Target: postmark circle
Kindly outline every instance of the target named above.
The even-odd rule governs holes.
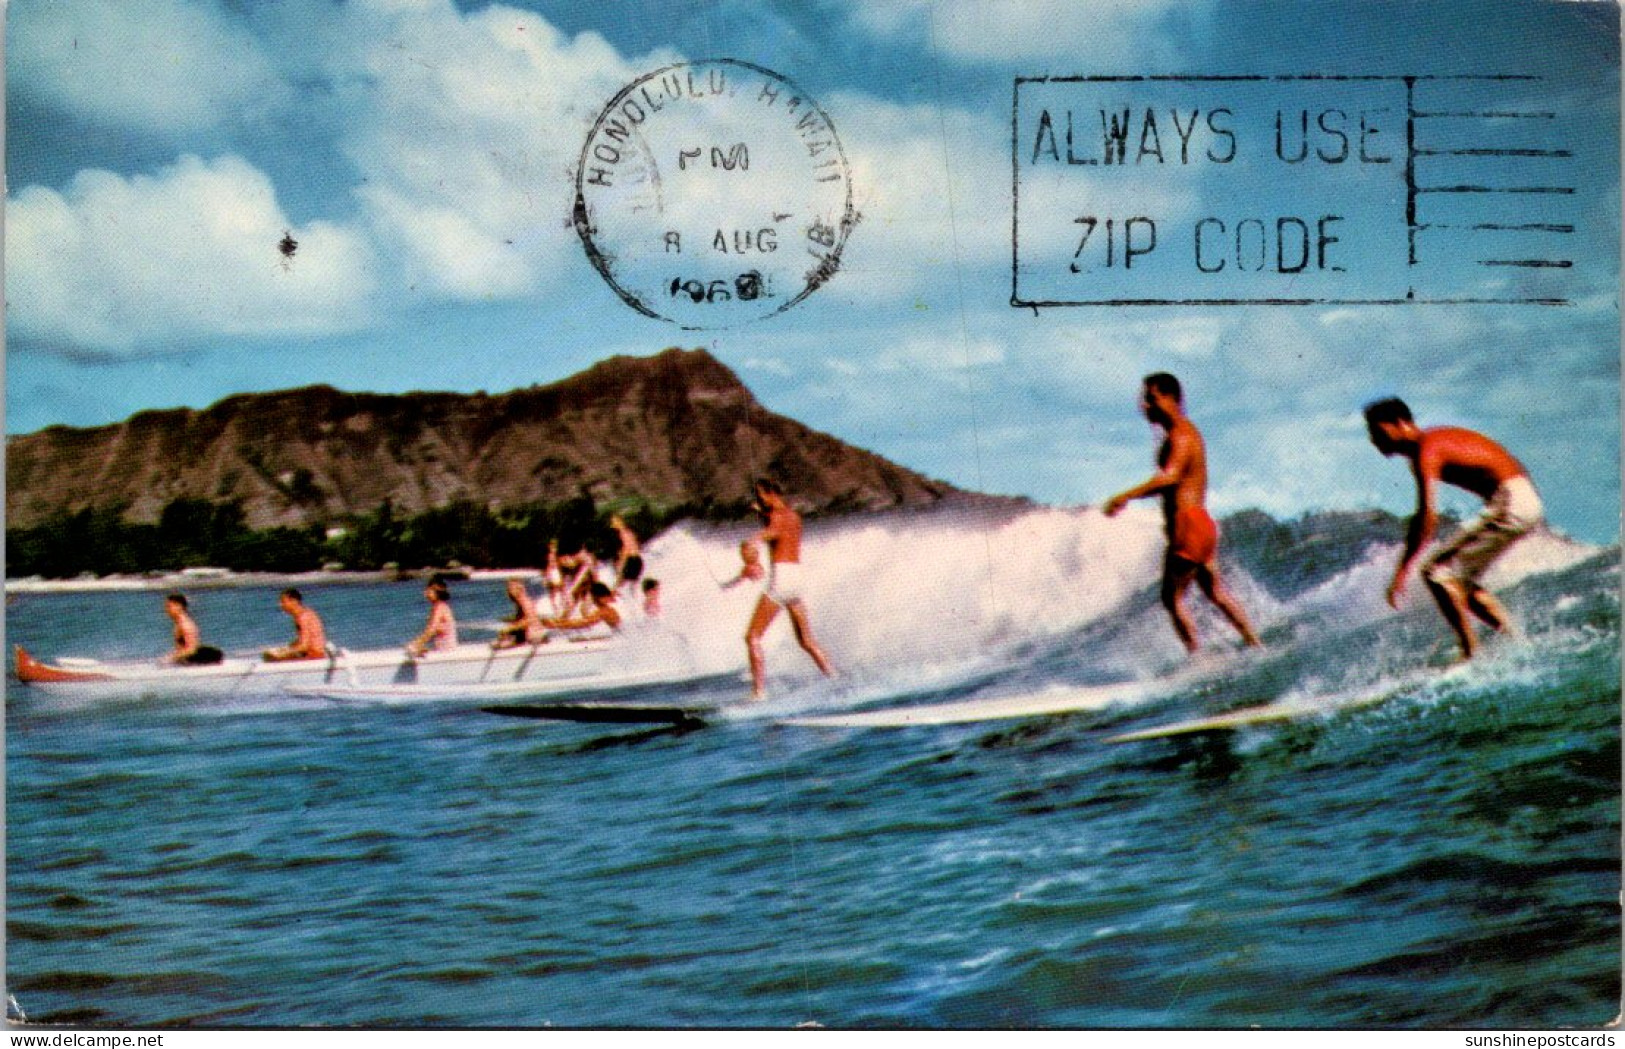
[[[574,222],[588,258],[619,297],[639,312],[691,329],[725,328],[775,315],[800,302],[837,273],[842,249],[855,220],[850,165],[826,112],[790,80],[765,68],[728,58],[671,65],[648,74],[622,89],[603,109],[584,144],[576,174]]]

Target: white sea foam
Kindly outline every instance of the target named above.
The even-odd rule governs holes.
[[[809,524],[804,538],[805,598],[815,635],[843,676],[839,688],[823,684],[810,660],[797,649],[788,617],[781,615],[767,634],[766,655],[775,693],[794,706],[857,706],[879,699],[923,693],[982,675],[1009,680],[1034,654],[1054,654],[1072,634],[1106,639],[1079,645],[1075,664],[1106,678],[1225,677],[1256,662],[1236,663],[1234,632],[1194,590],[1188,600],[1212,666],[1189,665],[1155,597],[1164,540],[1155,508],[1136,506],[1113,520],[1092,509],[1036,509],[992,518],[949,512],[890,515]],[[1401,612],[1388,608],[1384,593],[1400,549],[1396,542],[1372,547],[1360,561],[1288,600],[1276,600],[1264,582],[1233,568],[1227,582],[1260,631],[1289,626],[1271,644],[1301,650],[1304,673],[1294,691],[1341,691],[1375,686],[1418,666],[1416,631],[1380,629],[1370,637],[1359,628],[1432,609],[1424,586],[1413,580]],[[680,637],[690,658],[709,672],[741,671],[744,664],[743,634],[760,590],[754,583],[718,590],[739,572],[738,542],[752,533],[748,528],[685,524],[646,545],[649,573],[662,581],[666,628]],[[1487,580],[1494,588],[1509,588],[1532,576],[1567,569],[1599,549],[1544,532],[1514,546]],[[994,681],[987,694],[1009,690]]]
[[[966,670],[1002,660],[1013,647],[1073,630],[1118,610],[1155,577],[1163,543],[1153,514],[1129,514],[1110,522],[1093,510],[1037,509],[992,521],[953,513],[882,516],[809,525],[804,538],[805,602],[816,637],[840,669],[868,680],[891,678],[900,670],[909,680],[947,668]],[[661,580],[666,626],[682,634],[699,663],[719,671],[742,664],[744,632],[761,589],[754,583],[718,590],[741,569],[736,547],[748,529],[681,525],[646,546],[647,573]],[[787,616],[781,615],[768,634],[766,656],[773,667],[812,666],[797,649]]]

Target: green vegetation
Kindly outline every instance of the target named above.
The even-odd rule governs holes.
[[[549,539],[558,538],[561,552],[573,552],[583,543],[600,556],[612,556],[617,542],[608,528],[609,516],[618,513],[635,532],[648,539],[683,518],[730,520],[745,516],[746,507],[712,503],[666,507],[625,500],[601,506],[585,495],[565,502],[495,510],[465,501],[413,515],[399,514],[388,501],[369,514],[296,528],[249,529],[240,504],[185,498],[167,504],[156,525],[125,522],[121,508],[88,509],[61,516],[36,527],[6,529],[6,573],[12,577],[70,578],[82,574],[139,573],[215,565],[237,571],[301,572],[336,562],[351,570],[376,570],[392,564],[404,569],[443,567],[455,562],[474,568],[542,565]]]

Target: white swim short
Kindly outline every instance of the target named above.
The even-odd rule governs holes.
[[[1473,585],[1496,558],[1515,542],[1542,523],[1544,516],[1542,503],[1531,481],[1521,476],[1504,481],[1487,502],[1484,512],[1427,561],[1422,573],[1424,578],[1435,582],[1457,582]]]
[[[764,594],[775,603],[784,606],[793,601],[801,600],[803,595],[802,566],[797,563],[772,563]]]

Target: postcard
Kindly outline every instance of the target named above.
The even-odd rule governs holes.
[[[1544,0],[886,0],[629,0],[593,5],[546,0],[23,0],[6,24],[6,1013],[13,1028],[1554,1029],[1602,1040],[1620,1003],[1620,16],[1617,4]]]

